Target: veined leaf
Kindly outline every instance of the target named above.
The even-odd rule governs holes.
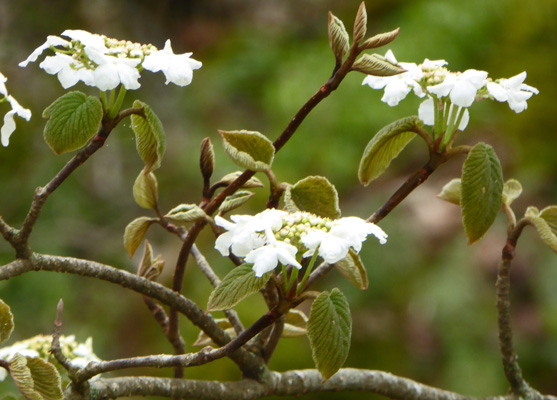
[[[284,338],[290,338],[302,336],[307,334],[307,327],[308,319],[306,315],[300,310],[294,309],[290,309],[285,317],[285,322],[283,331],[282,336]]]
[[[168,212],[165,217],[177,223],[185,223],[192,222],[197,220],[206,218],[206,213],[198,205],[194,204],[181,204]]]
[[[366,186],[384,172],[391,162],[404,148],[414,137],[416,134],[413,130],[415,126],[420,126],[424,124],[417,116],[404,118],[399,120],[386,126],[378,132],[368,144],[365,149],[360,164],[358,174],[359,179],[362,185]]]
[[[152,172],[145,174],[145,170],[142,170],[136,179],[134,183],[133,190],[133,195],[135,200],[138,205],[144,208],[149,209],[156,209],[158,202],[158,185],[157,180],[155,176]]]
[[[100,126],[103,112],[101,103],[99,99],[91,96],[87,97],[84,93],[77,91],[72,91],[62,96],[56,100],[43,111],[43,117],[48,119],[44,129],[44,139],[49,146],[56,154],[60,154],[78,149],[84,146],[97,132]]]
[[[502,195],[503,203],[509,205],[515,200],[519,197],[522,192],[522,186],[519,181],[514,179],[510,179],[504,183]]]
[[[231,195],[226,197],[221,205],[218,210],[219,214],[223,214],[239,207],[246,203],[254,194],[254,193],[247,191],[239,191]]]
[[[220,179],[219,184],[229,185],[240,176],[243,172],[241,171],[236,171],[225,175],[225,176]],[[256,177],[252,177],[240,187],[243,188],[249,188],[264,187],[263,183],[257,178]]]
[[[400,27],[392,31],[378,34],[364,41],[364,42],[361,46],[365,49],[369,49],[381,47],[386,45],[393,41],[398,35],[400,31]]]
[[[354,250],[350,249],[349,252],[345,258],[337,262],[334,266],[341,274],[345,278],[356,287],[359,289],[366,290],[368,287],[369,283],[366,270],[360,257]]]
[[[143,108],[145,116],[134,114],[131,117],[131,126],[136,138],[136,146],[138,154],[145,164],[145,171],[150,172],[160,167],[165,150],[165,134],[163,126],[160,120],[152,110],[146,103],[137,100],[132,104],[136,108]]]
[[[208,312],[225,310],[233,307],[247,297],[263,288],[272,275],[272,271],[268,272],[261,277],[256,277],[251,265],[244,264],[235,268],[225,276],[218,286],[212,292],[209,299],[207,309]]]
[[[329,182],[327,178],[319,176],[309,176],[288,187],[285,193],[285,201],[286,207],[290,212],[300,211],[304,211],[312,213],[322,217],[336,219],[340,217],[341,213],[339,206],[338,194],[334,186]]]
[[[0,344],[8,340],[13,332],[14,327],[13,316],[8,305],[4,301],[0,299]]]
[[[236,332],[229,320],[226,318],[219,319],[215,319],[215,323],[228,334],[229,337],[233,339],[237,336]],[[196,340],[192,345],[195,346],[212,346],[217,347],[215,343],[212,340],[204,331],[200,331],[200,332]]]
[[[135,219],[126,226],[124,236],[124,244],[126,249],[130,255],[130,259],[132,257],[137,249],[140,245],[150,225],[157,220],[147,217],[140,217]]]
[[[219,130],[219,133],[223,139],[224,150],[231,159],[240,167],[254,171],[264,171],[270,169],[272,163],[274,158],[274,154],[275,150],[273,144],[269,139],[259,132],[242,130],[240,131],[223,131]]]
[[[348,303],[344,295],[336,287],[330,293],[326,292],[321,293],[313,302],[308,323],[308,336],[312,350],[312,354],[316,367],[324,379],[327,380],[335,374],[342,366],[347,358],[350,346],[351,330],[352,322]]]
[[[361,72],[368,75],[377,76],[392,76],[400,74],[407,71],[405,69],[397,65],[392,63],[384,57],[377,54],[364,54],[352,65],[352,70]]]
[[[349,50],[350,45],[349,42],[349,36],[342,21],[330,12],[329,11],[328,18],[328,33],[330,46],[333,52],[338,63],[342,62],[342,60]]]
[[[461,205],[463,222],[469,245],[481,238],[493,223],[502,205],[503,178],[500,162],[491,146],[481,142],[472,147],[464,164],[461,182]]]
[[[541,211],[541,212],[534,207],[529,207],[526,213],[526,217],[531,220],[536,228],[541,239],[555,252],[557,252],[557,206],[549,206]]]
[[[17,352],[10,361],[10,374],[16,385],[24,397],[28,400],[61,400],[63,396],[61,388],[61,380],[57,370],[53,365],[37,357],[25,357]]]

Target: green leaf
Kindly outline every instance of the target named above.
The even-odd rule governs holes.
[[[130,255],[130,259],[132,257],[137,249],[140,245],[150,225],[157,220],[147,217],[140,217],[135,219],[126,226],[124,236],[124,245],[126,249]]]
[[[194,204],[181,204],[168,212],[164,217],[169,219],[177,223],[181,223],[182,224],[206,218],[206,213],[198,205]]]
[[[364,54],[352,65],[352,70],[361,72],[368,75],[377,76],[392,76],[400,74],[407,71],[405,69],[397,65],[392,63],[384,57],[377,54]]]
[[[48,119],[44,129],[44,139],[49,146],[56,154],[60,154],[78,149],[84,146],[97,132],[100,126],[103,114],[101,102],[98,98],[90,96],[78,91],[72,91],[62,96],[56,100],[43,111],[43,117]]]
[[[521,195],[522,191],[522,186],[519,181],[514,179],[510,179],[504,183],[502,195],[502,200],[505,204],[509,205]]]
[[[284,338],[290,338],[302,336],[307,334],[307,327],[308,319],[306,315],[300,310],[294,309],[290,309],[285,317],[285,322],[283,331],[282,336]]]
[[[157,180],[154,174],[150,172],[146,174],[144,170],[142,170],[136,179],[134,183],[133,190],[133,195],[135,200],[138,205],[144,208],[149,209],[156,209],[158,204],[158,185]]]
[[[224,149],[228,156],[240,167],[254,171],[265,171],[270,169],[274,156],[275,150],[273,144],[269,139],[259,132],[242,130],[240,131],[224,131],[218,130],[223,140]]]
[[[247,297],[257,292],[263,288],[272,275],[272,271],[268,272],[261,277],[256,277],[251,265],[244,264],[235,268],[229,273],[224,278],[211,294],[208,303],[207,312],[226,310],[231,308]]]
[[[350,249],[349,252],[345,258],[337,262],[334,266],[341,274],[345,278],[356,287],[362,290],[367,290],[369,283],[366,270],[360,257],[354,250]]]
[[[362,2],[358,10],[354,25],[353,32],[353,39],[355,43],[359,44],[365,36],[367,28],[367,13],[364,2]]]
[[[350,45],[349,42],[349,36],[342,21],[330,12],[329,11],[328,18],[328,33],[330,46],[337,61],[337,63],[340,63],[349,50]]]
[[[437,197],[448,202],[458,205],[460,205],[461,191],[461,178],[454,178],[443,187],[441,192],[437,196]]]
[[[63,398],[60,375],[53,365],[37,357],[25,357],[17,352],[10,361],[10,374],[16,385],[24,397],[29,400],[60,400]]]
[[[363,49],[369,49],[381,47],[386,45],[393,41],[398,35],[400,31],[400,27],[392,31],[378,34],[364,41],[365,42],[361,45]]]
[[[473,147],[464,163],[461,181],[461,205],[463,222],[469,245],[481,238],[493,223],[502,205],[503,177],[500,163],[494,150],[490,145],[480,142]]]
[[[4,301],[0,299],[0,344],[8,340],[13,332],[14,326],[13,316],[8,305]]]
[[[359,179],[362,185],[366,186],[383,173],[392,161],[417,134],[413,131],[416,127],[424,124],[417,116],[411,116],[399,120],[386,126],[379,131],[368,144],[365,149],[360,164],[358,174]]]
[[[138,275],[154,282],[162,272],[164,267],[165,263],[160,254],[155,258],[153,258],[153,254],[152,247],[148,240],[145,240],[144,254],[141,261],[138,271]]]
[[[348,303],[344,295],[336,287],[330,293],[326,292],[321,293],[313,302],[308,323],[308,336],[312,352],[313,359],[317,368],[325,381],[334,375],[342,366],[347,358],[350,346],[351,330],[351,317]]]
[[[144,161],[146,174],[160,167],[165,150],[165,133],[161,121],[146,103],[136,100],[132,106],[136,108],[143,108],[145,115],[131,114],[131,126],[136,138],[136,148],[140,158]]]
[[[220,319],[215,319],[215,323],[228,334],[228,335],[232,340],[234,338],[238,335],[230,322],[227,318],[222,318]],[[196,340],[192,345],[195,346],[217,346],[213,341],[204,331],[200,331]]]
[[[555,252],[557,252],[557,206],[549,206],[542,210],[541,212],[534,207],[529,207],[526,212],[526,216],[535,226],[541,239]]]
[[[232,173],[230,173],[221,178],[218,184],[223,185],[229,185],[240,176],[243,172],[241,171],[236,171]],[[241,188],[249,188],[264,187],[263,183],[257,178],[256,177],[252,177],[241,186]]]
[[[327,178],[319,176],[309,176],[288,187],[285,193],[285,201],[286,207],[290,212],[300,211],[304,211],[312,213],[322,217],[336,219],[340,217],[341,213],[339,206],[338,194],[334,186],[329,182]]]
[[[219,214],[223,214],[239,207],[246,203],[254,194],[254,193],[247,191],[239,191],[231,195],[227,196],[219,208],[218,211]]]
[[[37,357],[32,357],[34,358],[27,357],[27,366],[30,370],[34,383],[34,390],[41,395],[42,399],[47,400],[61,400],[63,396],[61,385],[61,379],[56,367],[52,364]]]

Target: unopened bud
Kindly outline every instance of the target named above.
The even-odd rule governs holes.
[[[200,167],[203,178],[207,181],[212,175],[214,168],[215,161],[215,157],[212,143],[208,137],[203,139],[201,143]]]
[[[368,39],[360,46],[364,49],[371,49],[381,47],[386,45],[392,42],[398,35],[400,31],[400,27],[392,31],[379,34],[372,37]]]
[[[330,45],[335,57],[338,64],[342,63],[344,56],[348,53],[350,45],[349,44],[349,36],[346,30],[342,21],[330,12],[329,13],[328,32]]]
[[[367,28],[367,14],[364,1],[362,2],[358,10],[357,15],[355,21],[353,33],[353,39],[354,43],[359,44],[365,36]]]

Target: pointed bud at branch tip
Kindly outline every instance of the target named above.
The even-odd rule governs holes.
[[[359,7],[355,21],[353,33],[353,39],[354,43],[359,44],[365,36],[367,29],[367,14],[364,1],[362,2]]]
[[[329,42],[335,56],[337,64],[341,64],[344,57],[348,52],[350,46],[349,41],[349,36],[342,21],[330,12],[329,13],[328,32],[329,38]]]
[[[62,314],[64,306],[63,300],[61,299],[60,299],[57,306],[57,313],[56,322],[55,322],[57,326],[61,326],[62,324]]]
[[[392,42],[398,35],[400,31],[400,27],[392,31],[379,34],[367,39],[361,46],[361,50],[369,49],[378,48],[386,45]]]
[[[209,137],[206,138],[201,141],[201,147],[200,166],[202,175],[205,180],[209,180],[212,175],[214,170],[215,160],[214,149]]]

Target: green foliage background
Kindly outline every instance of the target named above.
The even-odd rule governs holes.
[[[205,63],[188,87],[165,86],[162,74],[143,73],[141,90],[128,92],[127,107],[137,98],[148,103],[162,120],[167,134],[167,153],[157,174],[163,210],[200,200],[199,146],[202,138],[210,136],[217,152],[216,178],[236,169],[225,156],[216,130],[259,130],[274,140],[301,106],[329,77],[334,63],[327,39],[327,10],[334,12],[351,30],[358,0],[242,1],[205,1],[5,0],[0,3],[0,69],[8,78],[7,87],[20,103],[34,111],[30,124],[20,120],[8,148],[0,148],[0,213],[7,222],[19,226],[28,209],[34,188],[47,182],[67,161],[71,155],[54,156],[42,139],[41,111],[64,92],[56,78],[45,74],[35,63],[22,70],[17,65],[50,34],[59,34],[65,29],[80,29],[162,47],[169,37],[176,53],[193,51],[193,57]],[[357,291],[333,271],[318,288],[340,287],[350,301],[354,325],[352,346],[346,366],[385,370],[468,395],[493,395],[507,392],[498,352],[494,287],[496,267],[505,238],[505,221],[499,216],[493,228],[479,243],[467,248],[457,208],[433,197],[445,183],[460,174],[460,161],[451,161],[380,224],[391,235],[385,247],[370,239],[361,252],[371,280],[367,292]],[[540,89],[524,113],[516,115],[504,103],[486,102],[471,107],[471,123],[458,140],[471,145],[481,139],[492,144],[502,161],[505,177],[521,180],[526,193],[515,202],[515,211],[522,216],[527,205],[544,206],[557,203],[557,136],[554,128],[557,60],[557,1],[473,0],[368,0],[368,35],[401,27],[399,38],[390,46],[400,61],[421,62],[424,58],[448,60],[450,70],[483,69],[495,77],[510,77],[526,69],[527,83]],[[416,113],[419,100],[411,96],[394,109],[379,101],[383,93],[361,86],[363,75],[352,72],[338,90],[312,113],[291,141],[275,158],[275,172],[280,180],[293,183],[309,175],[325,175],[339,190],[343,215],[369,216],[409,175],[426,161],[426,149],[418,140],[402,153],[382,177],[364,189],[357,182],[356,172],[363,149],[373,134],[389,122]],[[134,204],[131,189],[142,163],[136,153],[128,122],[117,128],[103,148],[49,199],[31,240],[35,251],[89,258],[134,272],[138,260],[129,260],[121,239],[126,224],[146,211]],[[58,299],[65,299],[64,332],[83,340],[93,335],[97,355],[106,359],[172,351],[138,295],[109,284],[76,277],[38,272],[0,283],[0,295],[12,308],[17,324],[11,342],[51,331]],[[520,242],[513,274],[513,306],[516,342],[526,379],[543,392],[557,394],[557,260],[529,228]],[[270,367],[281,370],[313,367],[307,338],[284,340],[280,345]],[[168,265],[161,280],[168,284],[180,243],[155,227],[147,234],[157,253],[162,253]],[[193,263],[188,264],[184,293],[204,306],[211,289]],[[187,372],[188,378],[238,379],[235,367],[225,359]],[[218,273],[223,277],[232,266],[212,249],[213,237],[207,232],[201,235],[201,246]],[[247,325],[264,312],[263,301],[255,300],[237,307]],[[240,213],[265,207],[265,189],[260,192]],[[0,242],[0,264],[12,261],[11,247]],[[194,341],[198,330],[182,321],[188,345]],[[171,370],[132,372],[171,375]],[[77,89],[96,95],[92,89],[78,85]],[[341,398],[370,398],[361,393]],[[332,394],[311,398],[339,398]]]

